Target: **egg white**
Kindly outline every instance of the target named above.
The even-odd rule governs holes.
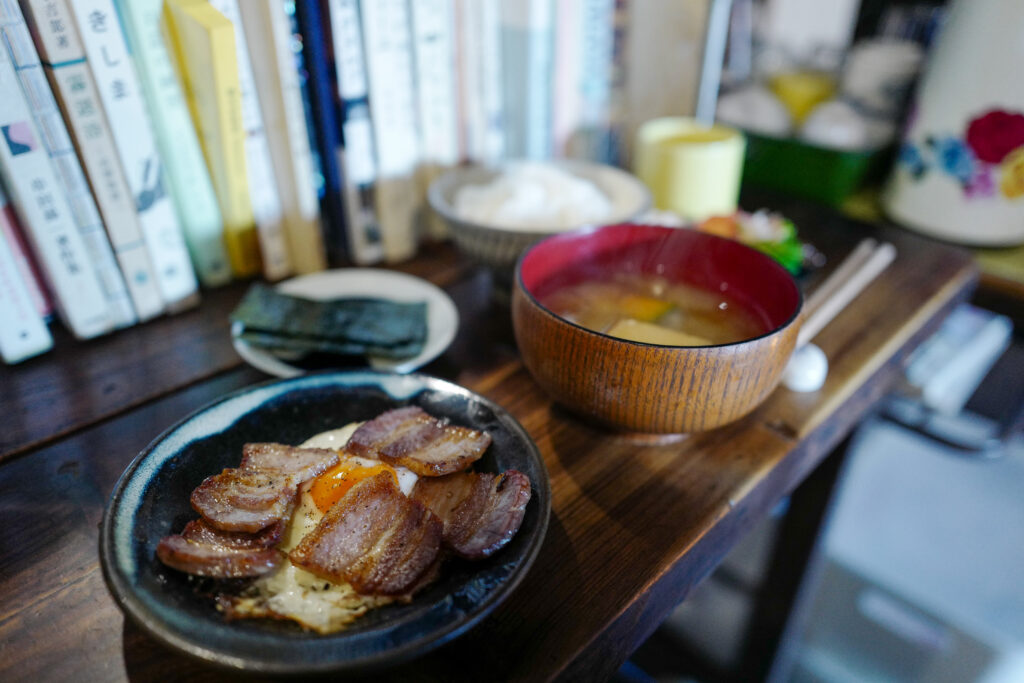
[[[394,602],[394,598],[359,595],[347,582],[330,582],[294,565],[287,558],[277,570],[256,580],[232,606],[240,616],[255,617],[271,617],[291,619],[310,629],[324,634],[338,631],[371,609]],[[312,484],[312,480],[303,486],[298,504],[279,547],[287,555],[305,536],[316,528],[323,516],[308,491]],[[340,459],[365,466],[377,465],[377,461],[345,454],[342,449],[360,423],[353,423],[341,428],[320,433],[302,442],[301,447],[326,448],[339,451]],[[395,466],[400,488],[405,495],[410,495],[418,476],[404,467]]]

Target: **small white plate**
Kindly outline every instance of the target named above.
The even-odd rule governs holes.
[[[385,298],[400,302],[414,302],[425,301],[427,305],[427,338],[420,355],[406,359],[368,358],[369,364],[374,369],[399,373],[408,373],[426,364],[444,352],[454,339],[459,323],[459,315],[453,301],[443,290],[420,278],[396,271],[367,268],[348,268],[319,272],[294,278],[281,283],[276,287],[282,293],[311,299],[324,300],[345,297],[366,297]],[[290,364],[282,357],[251,345],[239,338],[241,323],[234,323],[231,330],[234,348],[245,361],[259,370],[278,377],[288,378],[304,374],[305,370]]]

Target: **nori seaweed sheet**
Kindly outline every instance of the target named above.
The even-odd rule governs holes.
[[[380,346],[357,343],[352,343],[306,337],[299,337],[244,329],[237,337],[251,345],[271,350],[293,353],[306,353],[319,352],[340,355],[360,356],[369,355],[390,358],[406,358],[417,355],[422,349],[422,342],[411,342],[389,346]]]
[[[267,349],[296,352],[321,352],[348,355],[371,355],[392,358],[403,358],[417,355],[422,349],[427,335],[426,302],[399,302],[374,298],[347,298],[319,301],[287,295],[261,283],[255,283],[229,317],[242,325],[241,338],[251,344]]]

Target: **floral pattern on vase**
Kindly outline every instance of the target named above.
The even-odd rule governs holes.
[[[1013,198],[1024,197],[1024,145],[1009,153],[1002,163],[1002,178],[1000,184],[1001,191],[1006,197]]]
[[[933,170],[947,175],[960,184],[966,197],[973,199],[1001,196],[1008,199],[1024,198],[1024,113],[999,110],[990,110],[970,120],[962,137],[951,135],[927,135],[922,145],[905,140],[899,150],[898,163],[906,168],[913,178],[920,179]]]

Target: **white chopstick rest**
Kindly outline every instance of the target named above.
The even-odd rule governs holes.
[[[798,392],[811,392],[819,390],[823,385],[827,377],[828,371],[828,361],[824,352],[817,346],[813,344],[806,344],[795,351],[788,363],[783,375],[783,383],[788,389]]]

